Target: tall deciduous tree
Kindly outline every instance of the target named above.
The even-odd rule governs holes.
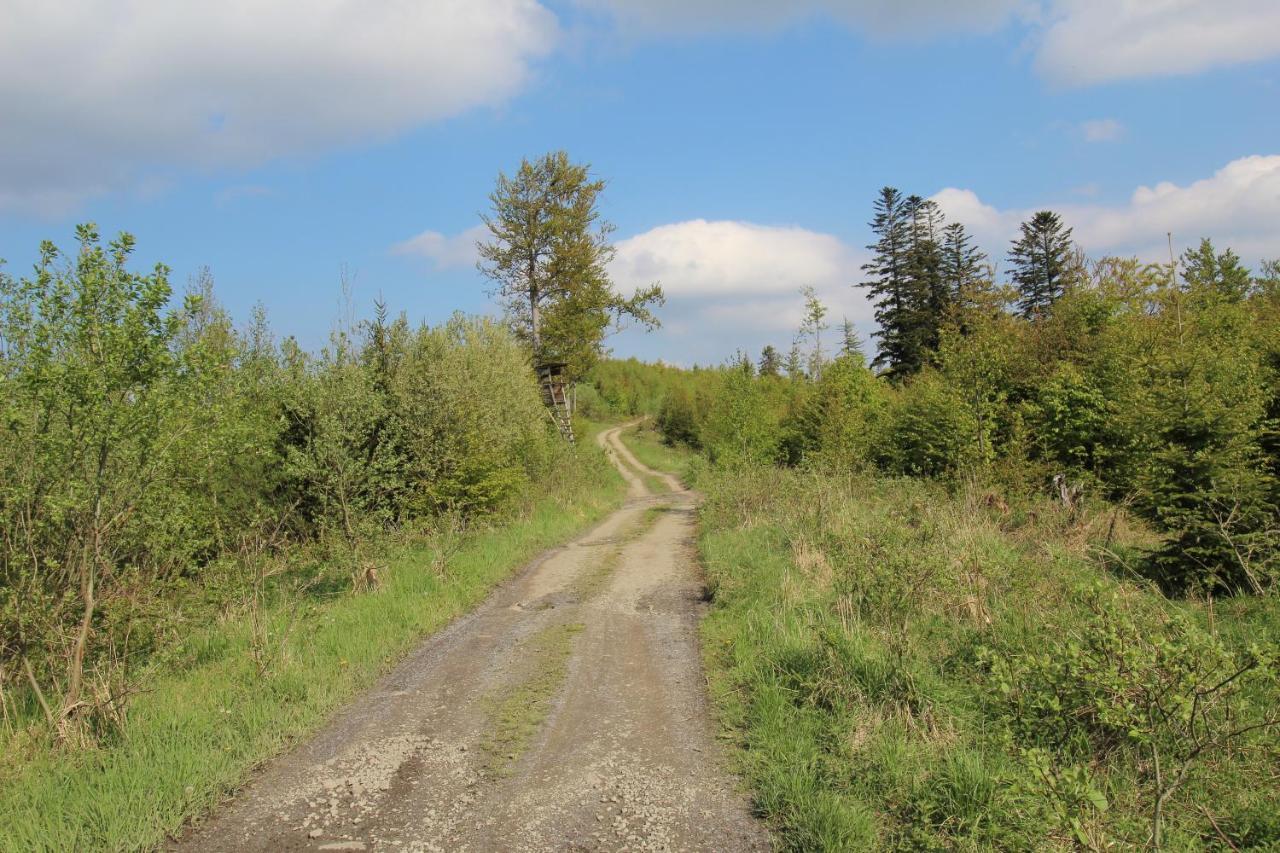
[[[652,308],[662,304],[664,296],[658,283],[642,289],[628,298],[616,293],[606,269],[615,252],[609,240],[614,227],[600,216],[598,204],[606,182],[591,177],[588,165],[572,163],[566,153],[562,151],[523,161],[513,178],[500,173],[491,197],[492,213],[483,217],[490,239],[479,242],[479,270],[496,284],[517,334],[529,343],[535,361],[566,361],[573,376],[581,376],[600,357],[609,328],[630,320],[650,328],[659,325]]]
[[[1012,265],[1012,279],[1019,292],[1018,308],[1024,317],[1033,318],[1044,314],[1065,291],[1072,267],[1071,235],[1073,229],[1067,228],[1057,213],[1045,210],[1037,212],[1030,220],[1021,224],[1021,236],[1014,241],[1008,257]]]

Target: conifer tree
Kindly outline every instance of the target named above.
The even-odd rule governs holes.
[[[772,345],[766,345],[762,351],[759,363],[759,375],[762,377],[776,377],[780,376],[782,367],[782,357]]]
[[[862,342],[853,324],[846,316],[842,319],[841,330],[841,346],[840,350],[841,356],[854,358],[860,363],[865,364],[865,355],[862,348]]]
[[[1216,254],[1212,242],[1204,237],[1196,249],[1187,251],[1182,255],[1183,278],[1189,290],[1203,289],[1216,293],[1229,301],[1238,302],[1245,297],[1251,286],[1250,271],[1242,265],[1238,256],[1229,248],[1220,254]]]
[[[875,315],[879,328],[875,335],[879,343],[873,367],[885,369],[893,378],[912,372],[916,366],[911,349],[911,300],[908,292],[907,257],[911,222],[903,195],[896,188],[884,187],[874,205],[875,212],[870,226],[878,240],[867,247],[873,252],[872,260],[861,267],[867,278],[859,284],[867,289],[875,306]]]
[[[1045,314],[1065,291],[1071,268],[1071,229],[1066,227],[1057,213],[1047,210],[1037,212],[1032,219],[1021,224],[1021,236],[1014,242],[1008,256],[1012,266],[1012,279],[1020,294],[1018,304],[1021,314],[1029,319]]]
[[[793,343],[786,360],[785,366],[785,370],[788,377],[793,380],[803,379],[805,376],[802,357],[798,343]]]
[[[942,275],[943,262],[941,238],[942,212],[935,202],[913,195],[906,202],[910,220],[907,254],[907,289],[909,309],[909,362],[915,370],[937,351],[941,326],[949,310],[951,298]]]
[[[956,222],[947,225],[943,232],[941,252],[941,277],[953,303],[962,309],[973,307],[980,301],[977,297],[984,280],[983,269],[987,256],[974,244],[963,223]]]
[[[825,358],[822,348],[821,334],[829,325],[824,321],[829,309],[816,297],[816,292],[812,286],[806,286],[800,290],[805,300],[805,313],[799,333],[800,339],[808,339],[812,341],[809,358],[808,374],[815,379],[820,379]]]

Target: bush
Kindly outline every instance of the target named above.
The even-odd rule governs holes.
[[[944,382],[937,373],[927,372],[917,377],[902,389],[890,410],[886,444],[879,449],[887,467],[894,472],[920,476],[947,476],[974,464],[978,458],[978,422],[955,388]]]

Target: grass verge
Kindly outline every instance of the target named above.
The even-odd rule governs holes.
[[[452,543],[445,563],[432,544],[404,545],[384,555],[381,588],[361,595],[341,594],[304,608],[297,600],[276,601],[263,616],[275,658],[264,675],[253,658],[255,628],[243,613],[192,633],[134,701],[125,735],[117,742],[76,754],[35,747],[9,748],[0,775],[0,850],[130,850],[155,848],[188,820],[211,809],[257,765],[282,752],[322,724],[343,702],[367,687],[417,643],[481,601],[494,586],[541,551],[585,529],[621,503],[623,482],[593,447],[585,445],[576,469],[554,488],[549,486],[506,520],[466,533],[461,543]]]
[[[1274,783],[1280,748],[1275,727],[1241,731],[1275,716],[1280,697],[1274,653],[1280,640],[1280,604],[1274,596],[1209,602],[1167,600],[1099,556],[1123,553],[1127,534],[1109,511],[1073,517],[1047,501],[1013,509],[973,492],[950,494],[937,483],[762,469],[702,474],[701,549],[714,602],[702,632],[713,697],[758,807],[776,829],[782,847],[795,850],[1212,849],[1280,848],[1280,797]]]

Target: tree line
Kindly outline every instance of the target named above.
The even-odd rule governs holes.
[[[1090,260],[1071,242],[1071,230],[1058,214],[1041,210],[1022,226],[1008,253],[1009,280],[1002,284],[961,223],[945,223],[936,203],[886,187],[875,200],[871,225],[876,237],[862,283],[876,305],[877,350],[869,366],[850,327],[829,351],[821,336],[827,310],[805,290],[806,317],[788,357],[768,345],[755,361],[741,352],[726,367],[671,386],[658,421],[669,439],[697,446],[716,465],[776,464],[844,469],[871,467],[893,474],[985,483],[1007,492],[1051,491],[1065,503],[1111,501],[1144,517],[1163,538],[1135,567],[1172,594],[1259,593],[1271,589],[1280,570],[1280,264],[1265,261],[1255,272],[1207,238],[1167,264],[1112,257]]]

